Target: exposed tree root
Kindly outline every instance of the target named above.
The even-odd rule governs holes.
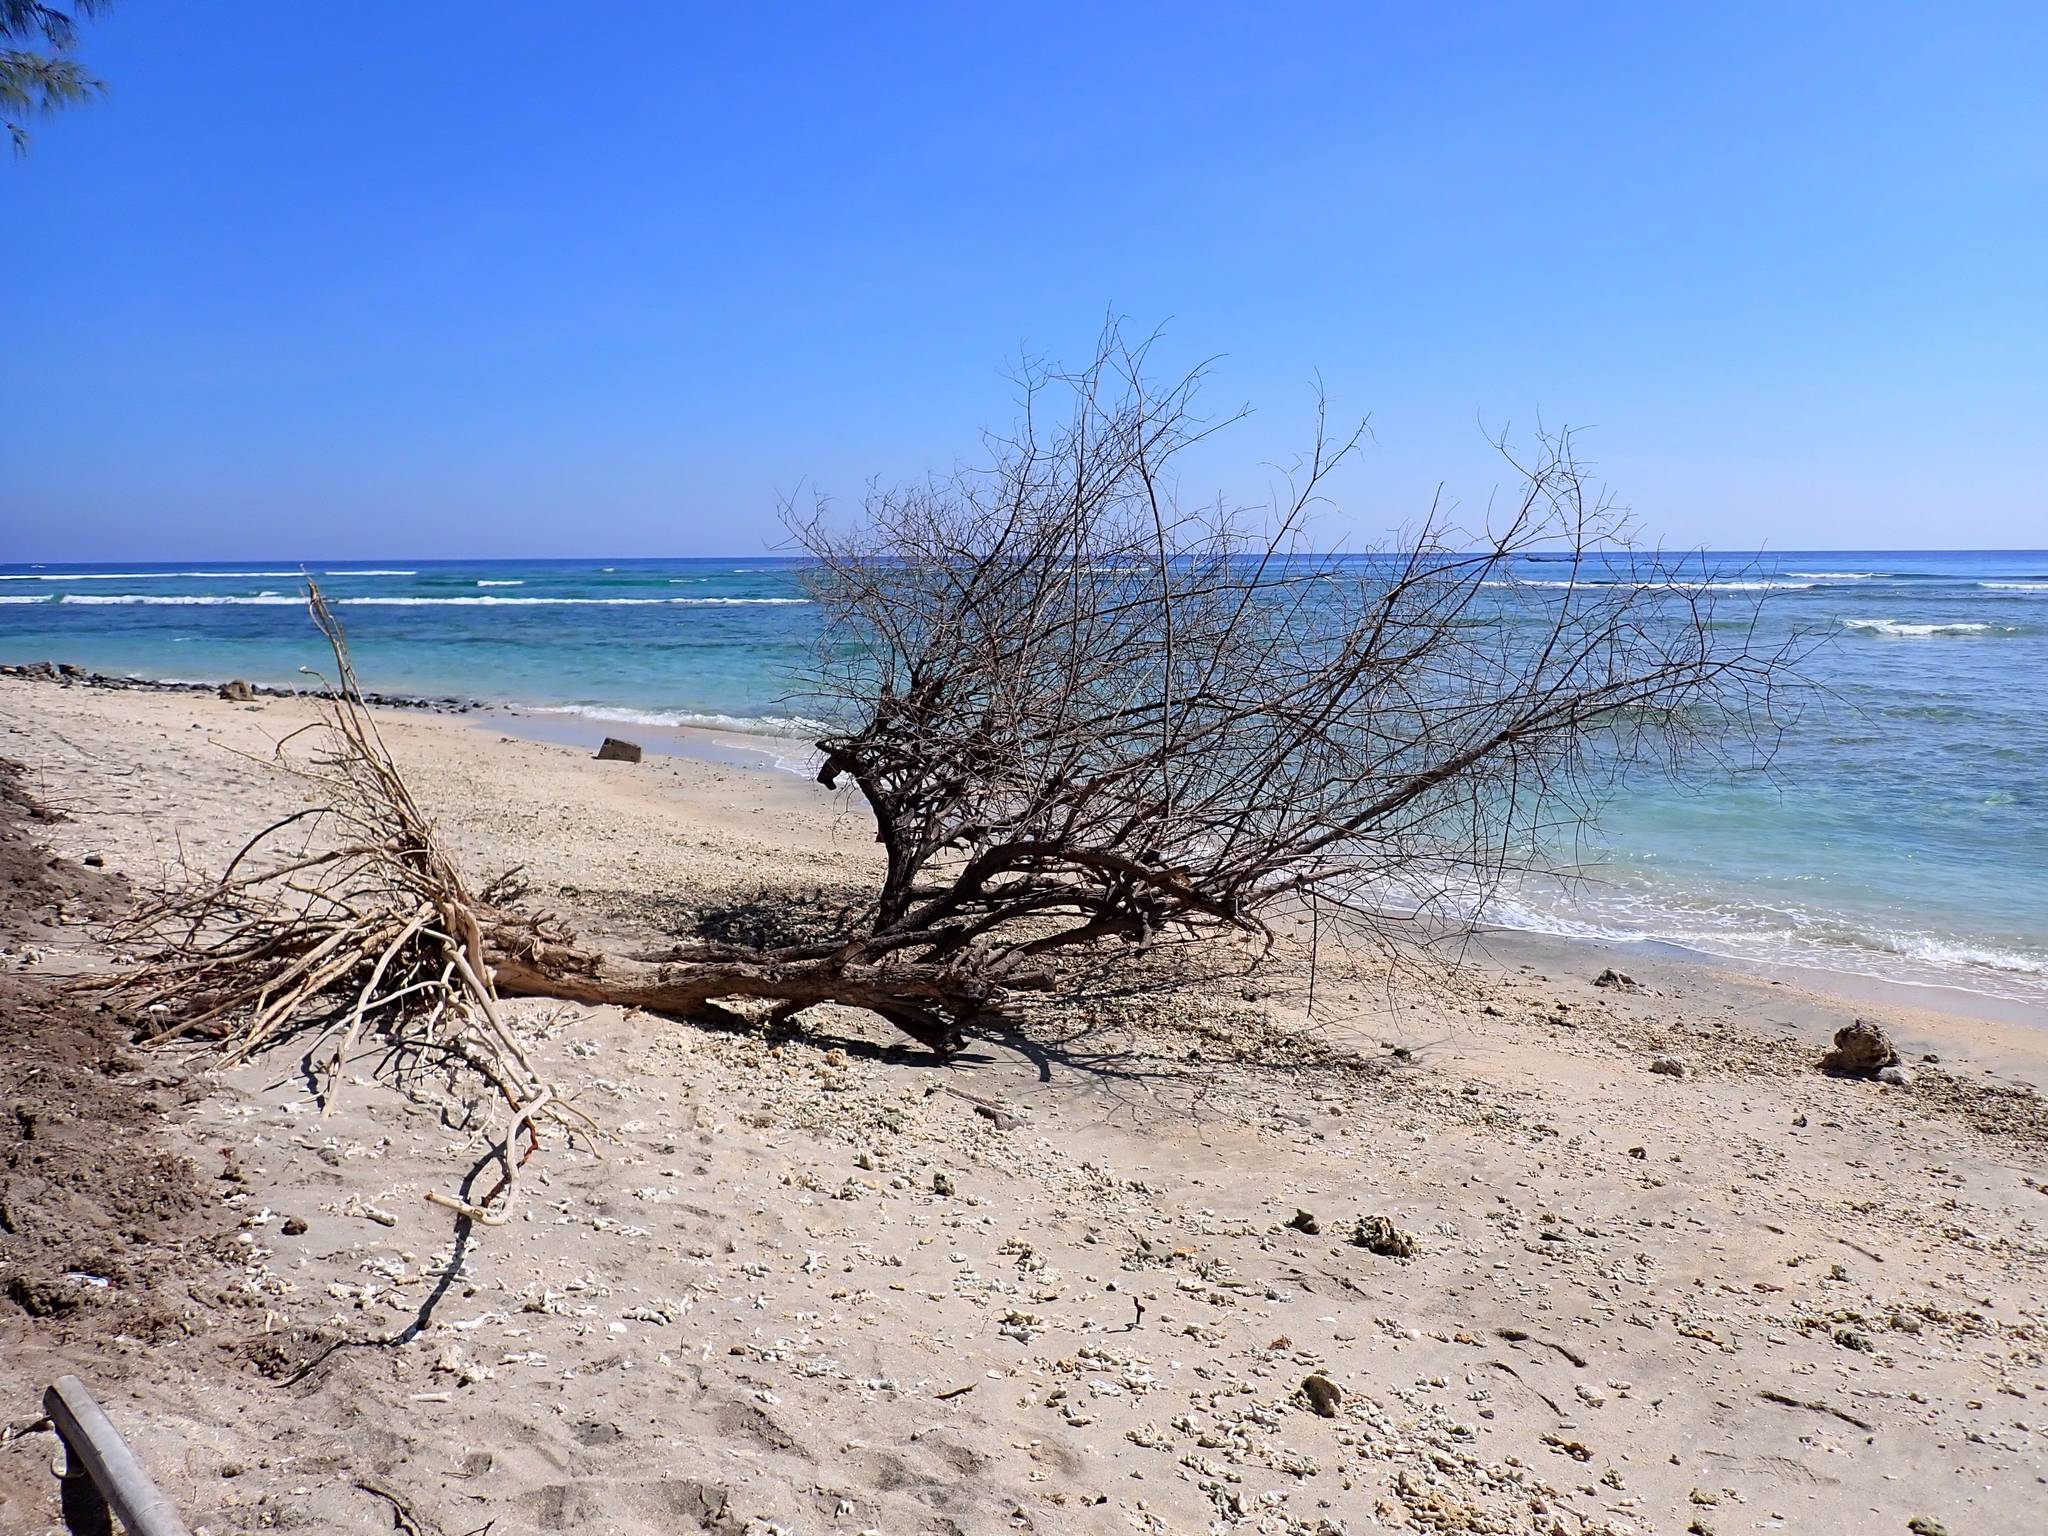
[[[308,589],[312,615],[332,647],[337,670],[320,720],[280,742],[274,762],[304,781],[311,804],[257,832],[218,876],[199,879],[142,907],[116,929],[116,941],[143,956],[140,967],[99,984],[140,1018],[150,1044],[194,1036],[214,1039],[233,1062],[309,1030],[321,1031],[308,1053],[308,1067],[322,1078],[323,1113],[332,1112],[345,1064],[368,1033],[394,1044],[405,1059],[454,1057],[476,1072],[503,1101],[506,1119],[494,1146],[500,1179],[482,1198],[429,1197],[473,1220],[497,1225],[511,1209],[521,1166],[538,1146],[541,1122],[572,1117],[499,1011],[490,972],[496,955],[566,951],[545,919],[508,917],[497,903],[474,894],[414,800],[363,702],[338,622],[315,586]]]

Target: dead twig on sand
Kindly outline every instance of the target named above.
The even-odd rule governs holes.
[[[394,1529],[406,1536],[427,1536],[427,1529],[423,1527],[408,1502],[400,1495],[377,1479],[358,1475],[352,1480],[355,1487],[387,1502],[391,1507]]]
[[[1585,1368],[1589,1363],[1587,1359],[1569,1347],[1551,1340],[1541,1338],[1519,1328],[1503,1327],[1495,1330],[1496,1336],[1504,1341],[1515,1344],[1527,1342],[1536,1344],[1553,1350],[1561,1355],[1577,1368]]]
[[[1564,1411],[1557,1401],[1532,1384],[1510,1365],[1497,1359],[1484,1362],[1490,1367],[1508,1375],[1537,1397],[1557,1416],[1561,1418],[1565,1417]]]
[[[326,690],[322,718],[279,741],[271,761],[304,783],[308,804],[258,831],[220,872],[147,903],[120,926],[115,939],[145,957],[138,968],[100,984],[149,1024],[152,1044],[195,1036],[214,1038],[229,1061],[239,1061],[309,1028],[327,1032],[309,1054],[326,1114],[334,1109],[343,1068],[366,1033],[378,1033],[407,1056],[459,1060],[485,1080],[505,1106],[505,1120],[494,1146],[499,1181],[477,1199],[434,1192],[427,1199],[485,1226],[506,1221],[524,1163],[539,1146],[541,1122],[570,1115],[498,1008],[489,955],[540,953],[551,941],[545,919],[513,919],[474,894],[407,786],[364,701],[338,620],[316,585],[308,583],[308,608],[333,652],[337,675]]]
[[[1770,1388],[1760,1389],[1759,1397],[1763,1400],[1777,1405],[1805,1410],[1832,1416],[1860,1430],[1870,1432],[1874,1426],[1868,1422],[1823,1401],[1802,1399]]]

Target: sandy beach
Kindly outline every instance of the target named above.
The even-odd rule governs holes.
[[[547,1143],[521,1216],[454,1247],[452,1218],[422,1196],[449,1187],[486,1144],[475,1087],[397,1092],[366,1048],[331,1116],[311,1099],[301,1043],[227,1071],[200,1049],[135,1050],[128,1022],[56,999],[51,980],[112,966],[94,919],[187,867],[214,869],[301,790],[260,761],[311,707],[129,691],[0,678],[0,756],[20,765],[17,789],[62,819],[16,819],[0,1062],[11,1126],[0,1149],[0,1529],[59,1530],[38,1394],[60,1372],[84,1376],[195,1531],[980,1532],[2025,1533],[2048,1506],[2048,1029],[2022,1012],[1531,935],[1498,935],[1433,976],[1326,961],[1310,1015],[1304,974],[1283,963],[1179,993],[1127,993],[939,1063],[869,1015],[820,1007],[774,1035],[531,1000],[509,1008],[596,1132]],[[859,814],[791,773],[677,756],[595,763],[588,743],[526,741],[470,720],[385,710],[378,723],[452,847],[479,878],[520,865],[550,908],[619,945],[656,946],[723,904],[848,897],[879,865]],[[1814,1066],[1835,1030],[1859,1015],[1884,1024],[1910,1063],[1909,1087],[1827,1077]],[[1639,990],[1594,985],[1613,966]]]

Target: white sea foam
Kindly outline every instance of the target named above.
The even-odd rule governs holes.
[[[527,596],[496,596],[482,595],[451,597],[408,596],[378,597],[350,597],[333,600],[343,606],[415,607],[463,606],[467,607],[596,606],[632,606],[664,604],[672,600],[648,598],[590,598]]]
[[[14,573],[0,574],[0,580],[58,582],[113,580],[128,581],[186,579],[231,579],[290,578],[301,574],[295,570],[276,571],[189,571],[78,573]]]
[[[57,600],[56,595],[13,595],[0,595],[0,604],[16,605],[25,604],[50,603]]]
[[[518,579],[480,579],[474,584],[480,588],[517,587],[525,585],[525,581]]]
[[[323,571],[322,574],[331,577],[410,577],[418,574],[417,570],[403,569],[332,569]]]
[[[412,596],[358,596],[329,599],[334,606],[436,607],[441,606],[783,606],[807,604],[812,600],[797,598],[679,597],[649,598],[600,598],[479,595],[444,597]],[[46,598],[21,598],[14,601],[52,601],[70,605],[226,606],[245,605],[298,605],[303,598],[276,594],[244,595],[157,595],[139,594],[97,595],[66,593]]]
[[[342,606],[784,606],[808,604],[810,599],[792,598],[692,597],[623,597],[603,598],[536,596],[473,596],[451,597],[403,596],[399,597],[348,597],[334,600]]]
[[[2005,591],[2037,591],[2048,592],[2048,581],[2012,581],[1984,580],[1977,583],[1980,588]]]
[[[813,737],[822,734],[829,728],[822,722],[798,716],[734,716],[725,714],[688,711],[637,710],[621,706],[572,704],[532,707],[529,713],[567,715],[616,723],[662,727],[722,730],[740,734],[790,738]]]
[[[1820,580],[1866,580],[1884,577],[1888,573],[1864,571],[1820,571],[1814,572],[1800,571],[1787,573],[1792,576]]]
[[[1666,589],[1677,591],[1726,591],[1811,590],[1817,585],[1817,581],[1759,580],[1646,580],[1624,581],[1587,578],[1574,581],[1570,580],[1509,577],[1483,580],[1485,586],[1559,589],[1576,588],[1584,589],[1624,587],[1639,590]]]
[[[1841,621],[1847,629],[1892,638],[1923,638],[1941,636],[1965,636],[1995,633],[2008,634],[2017,632],[2018,626],[1999,625],[1983,622],[1957,622],[1941,623],[1907,622],[1883,618],[1848,618]]]
[[[1545,892],[1497,891],[1484,904],[1483,922],[1497,927],[1620,943],[1654,942],[1676,945],[1706,956],[1752,963],[1796,965],[1899,982],[1958,988],[1994,996],[2039,1002],[2048,973],[2048,956],[2038,951],[2003,948],[1930,932],[1889,928],[1841,914],[1819,912],[1777,902],[1738,898],[1708,900],[1595,887]]]
[[[1876,947],[1903,958],[1928,961],[1940,966],[1993,971],[2022,976],[2048,976],[2048,959],[2037,956],[1919,933],[1883,933],[1875,936]]]
[[[248,596],[213,595],[156,595],[134,594],[108,595],[65,593],[53,599],[64,606],[122,606],[133,605],[156,606],[302,606],[305,600],[296,596],[274,595]]]

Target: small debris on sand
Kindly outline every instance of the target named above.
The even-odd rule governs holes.
[[[1339,1416],[1343,1400],[1342,1388],[1319,1372],[1308,1376],[1302,1381],[1300,1389],[1313,1411],[1322,1418],[1331,1419]]]
[[[1367,1216],[1359,1219],[1351,1239],[1354,1245],[1381,1256],[1402,1259],[1413,1258],[1416,1248],[1413,1236],[1398,1230],[1390,1219],[1382,1216]]]
[[[1888,1035],[1880,1026],[1859,1018],[1836,1032],[1833,1047],[1819,1062],[1820,1070],[1835,1075],[1865,1077],[1875,1077],[1882,1069],[1899,1064],[1900,1057]]]

